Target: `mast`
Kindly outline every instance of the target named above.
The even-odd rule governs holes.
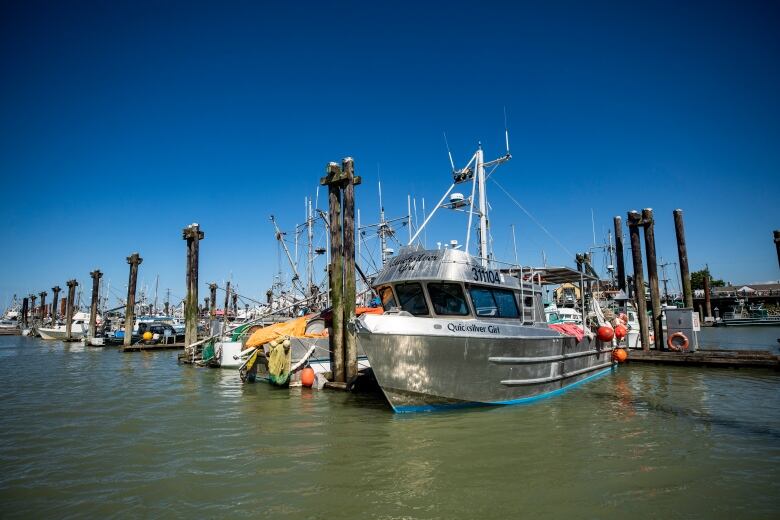
[[[284,235],[278,227],[274,216],[271,214],[270,219],[275,228],[277,241],[281,244],[289,262],[294,274],[292,281],[293,286],[306,296],[305,292],[300,286],[300,277],[290,252],[284,240]]]
[[[479,191],[479,215],[480,219],[479,224],[480,228],[479,249],[480,264],[485,268],[488,263],[487,236],[488,219],[487,216],[487,206],[485,182],[484,154],[480,142],[478,148],[476,155],[476,161],[477,179]]]
[[[307,231],[308,247],[307,270],[307,274],[308,296],[311,296],[313,284],[313,262],[314,258],[313,251],[313,226],[312,203],[311,199],[307,198]]]
[[[378,231],[380,242],[380,249],[382,265],[385,265],[387,257],[387,225],[385,219],[385,215],[382,197],[381,185],[381,181],[378,181],[380,209],[380,221]],[[411,221],[409,221],[409,227],[411,225]],[[411,226],[409,231],[411,234]]]

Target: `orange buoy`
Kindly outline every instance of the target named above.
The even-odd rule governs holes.
[[[303,386],[308,387],[312,387],[314,383],[315,379],[315,372],[311,367],[307,367],[302,370],[301,375],[301,382]]]
[[[615,327],[615,337],[619,340],[620,340],[626,337],[627,333],[627,328],[622,324]]]
[[[597,331],[597,338],[603,342],[608,342],[612,340],[614,336],[614,331],[612,327],[606,326],[600,326]]]
[[[629,353],[625,350],[627,349],[619,348],[614,350],[613,351],[612,356],[613,360],[619,363],[620,363],[624,362],[627,358]]]

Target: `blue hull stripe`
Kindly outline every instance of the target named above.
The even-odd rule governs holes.
[[[462,402],[449,404],[406,406],[393,407],[394,412],[399,413],[412,413],[437,411],[486,406],[511,405],[528,404],[543,399],[555,396],[586,382],[590,381],[603,376],[615,369],[614,365],[576,382],[555,390],[545,393],[539,395],[509,400],[492,402]]]

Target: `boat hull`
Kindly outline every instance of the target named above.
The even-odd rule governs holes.
[[[59,328],[38,328],[37,330],[41,338],[45,340],[59,340],[61,341],[67,339],[67,335],[65,329],[60,330]],[[80,339],[85,335],[85,331],[79,330],[71,330],[71,339]]]
[[[559,393],[575,384],[612,370],[611,348],[587,337],[578,342],[575,338],[553,334],[548,330],[532,327],[500,326],[515,332],[514,336],[451,335],[416,332],[414,324],[396,323],[393,327],[383,323],[373,327],[368,319],[358,330],[358,341],[369,360],[375,377],[392,408],[397,412],[413,412],[465,406],[519,404]],[[426,322],[441,321],[439,330],[447,330],[447,320],[432,320],[427,317]],[[415,320],[415,318],[393,318],[397,320]]]

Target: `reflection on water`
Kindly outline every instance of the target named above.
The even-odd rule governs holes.
[[[25,338],[0,338],[0,377],[7,391],[0,403],[0,509],[3,517],[122,516],[208,517],[223,516],[319,518],[455,518],[560,517],[623,518],[632,517],[765,518],[774,516],[780,506],[780,390],[776,371],[709,369],[632,365],[560,396],[525,406],[394,416],[380,397],[241,384],[236,372],[178,366],[175,352],[123,354],[111,349],[80,348]]]

